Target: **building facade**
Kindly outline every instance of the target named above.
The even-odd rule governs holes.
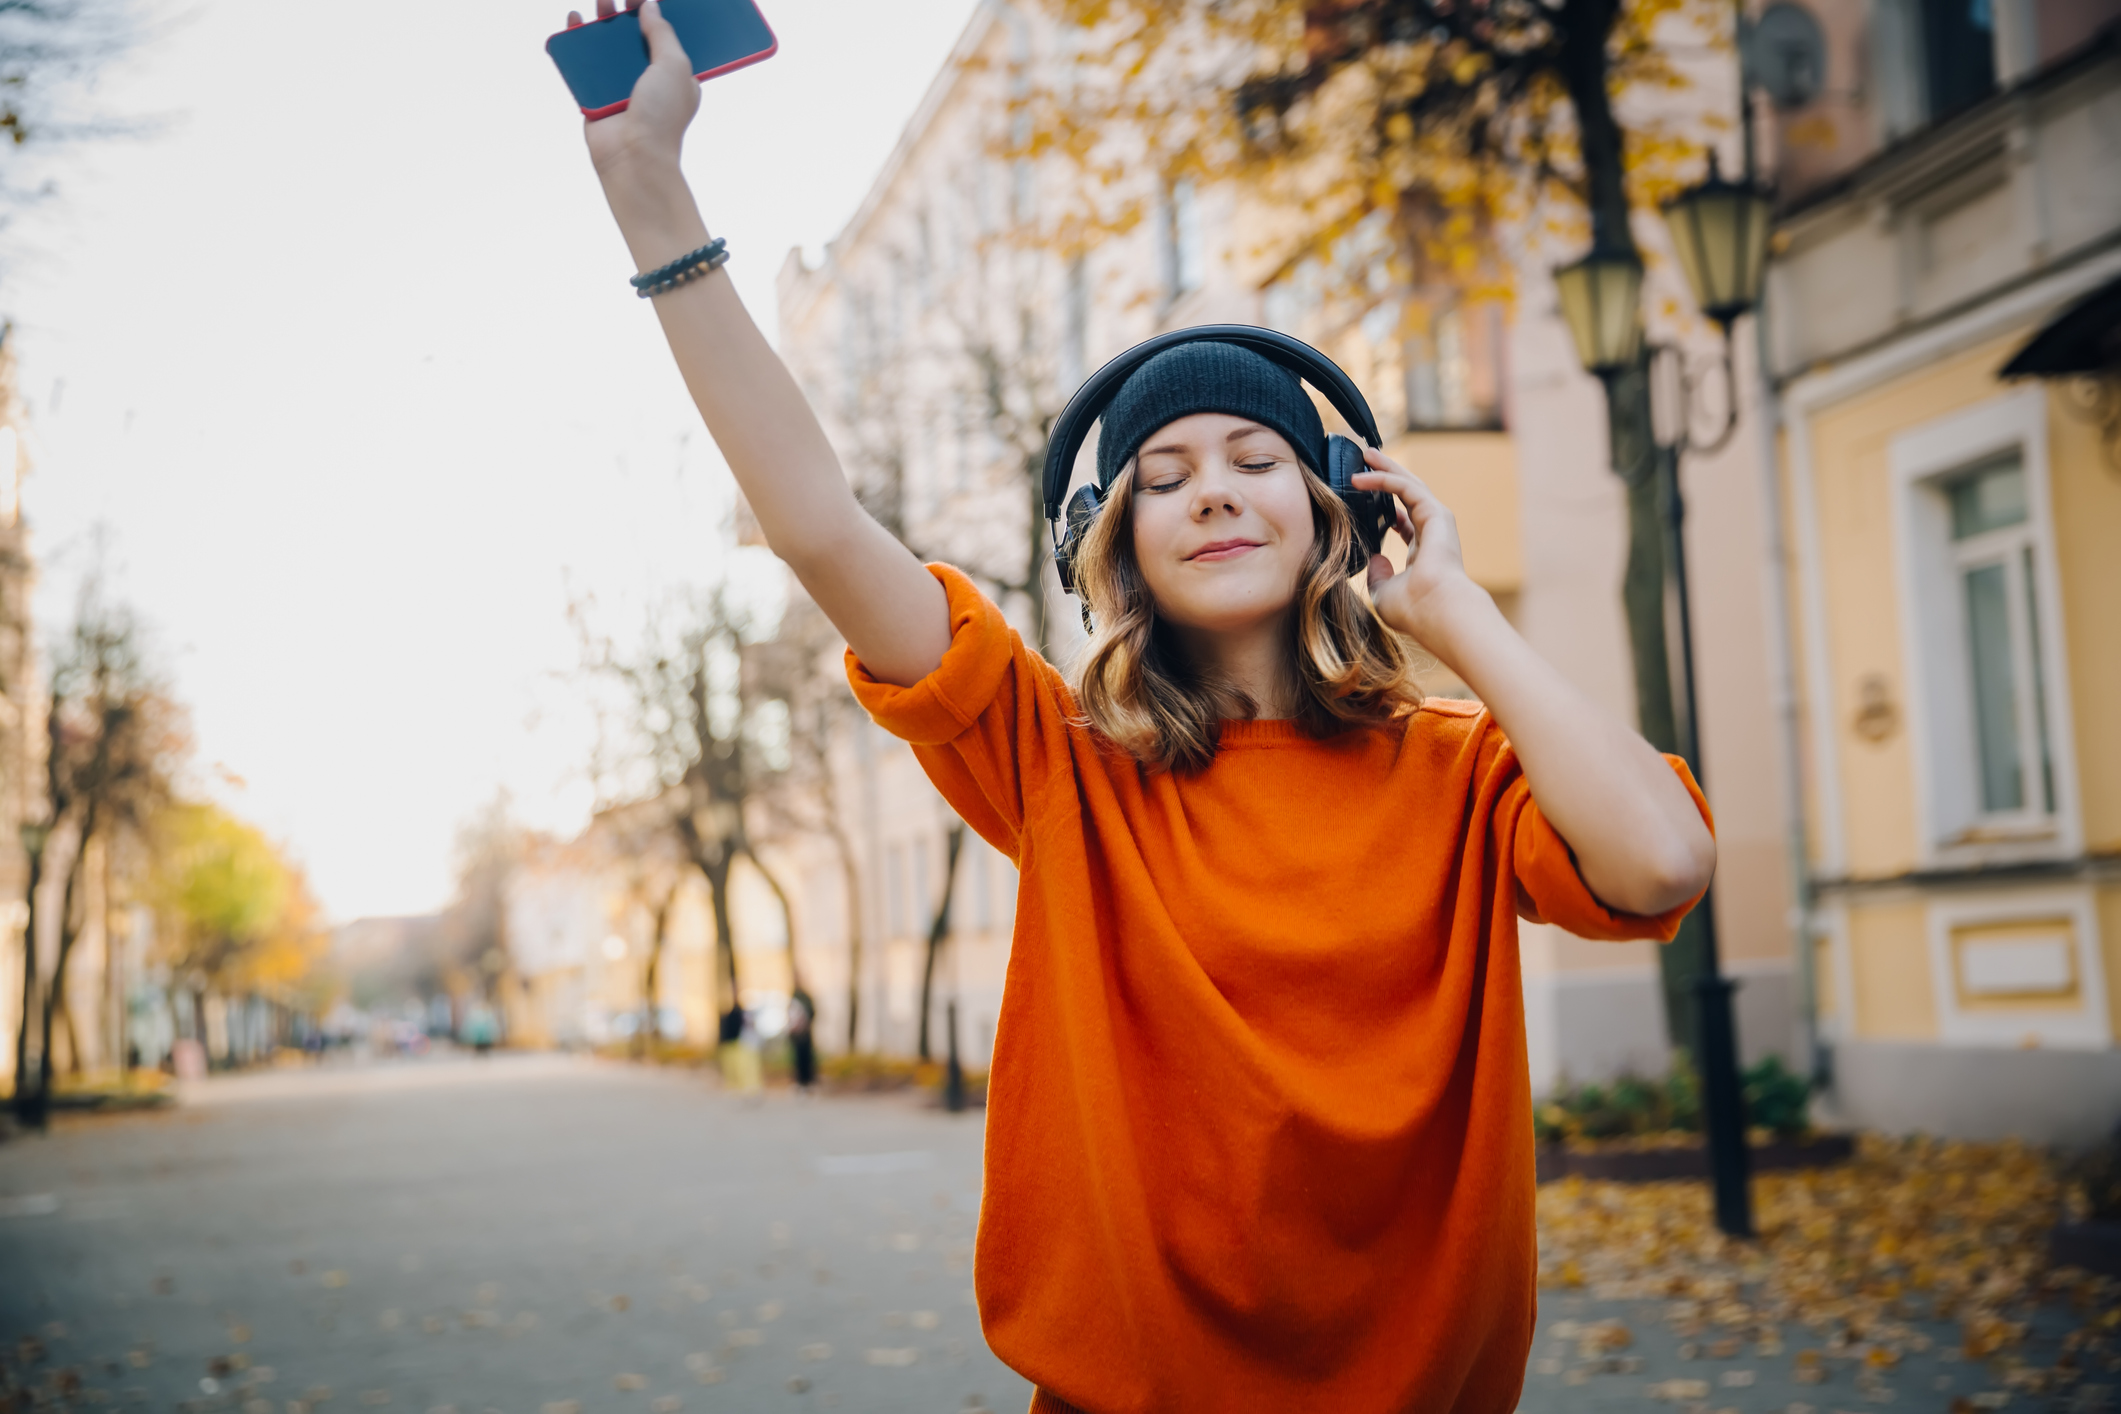
[[[1768,302],[1801,707],[1816,1010],[1831,1051],[1832,1105],[1851,1123],[1967,1135],[2086,1141],[2112,1128],[2121,1104],[2121,658],[2121,456],[2117,456],[2121,347],[2121,6],[2016,0],[1994,6],[1882,3],[1822,7],[1825,75],[1819,99],[1779,115],[1784,183]],[[2086,355],[2017,377],[2006,368],[2055,319],[2093,325]]]

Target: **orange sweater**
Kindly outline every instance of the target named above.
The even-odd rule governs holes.
[[[1285,721],[1227,722],[1211,768],[1190,778],[1144,770],[1087,731],[1063,682],[962,574],[931,566],[948,591],[954,637],[938,670],[909,689],[879,683],[849,656],[857,696],[882,726],[909,741],[947,801],[1021,870],[1020,899],[992,1065],[975,1283],[984,1332],[997,1355],[1040,1387],[1034,1411],[1459,1411],[1510,1414],[1520,1389],[1534,1321],[1534,1157],[1516,927],[1520,912],[1593,938],[1671,937],[1685,908],[1655,919],[1616,915],[1594,899],[1534,801],[1509,743],[1479,705],[1434,699],[1393,727],[1310,740]]]

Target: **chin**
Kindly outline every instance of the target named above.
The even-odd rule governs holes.
[[[1158,597],[1160,612],[1174,624],[1196,632],[1233,633],[1246,631],[1285,614],[1294,602],[1293,588],[1283,583],[1231,583],[1189,587],[1193,592]]]

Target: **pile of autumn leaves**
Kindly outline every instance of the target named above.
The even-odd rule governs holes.
[[[1871,1138],[1846,1166],[1757,1176],[1754,1185],[1758,1244],[1729,1242],[1715,1228],[1704,1183],[1627,1185],[1570,1179],[1542,1186],[1538,1200],[1542,1287],[1582,1291],[1602,1300],[1666,1300],[1682,1337],[1714,1345],[1743,1340],[1769,1355],[1790,1351],[1800,1383],[1826,1358],[1853,1359],[1861,1370],[1883,1372],[1932,1342],[1912,1320],[1955,1322],[1965,1360],[1990,1362],[2006,1385],[2031,1393],[2067,1390],[2092,1363],[2104,1369],[2121,1327],[2121,1284],[2051,1268],[2045,1255],[2049,1232],[2064,1215],[2066,1194],[2051,1157],[2027,1146]],[[2032,1308],[2058,1302],[2081,1322],[2045,1369],[2028,1362],[2024,1344]]]

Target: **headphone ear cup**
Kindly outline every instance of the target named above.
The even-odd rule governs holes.
[[[1396,522],[1394,499],[1389,493],[1360,490],[1352,486],[1354,476],[1367,469],[1361,446],[1349,438],[1335,434],[1329,437],[1327,444],[1327,479],[1329,486],[1348,508],[1356,533],[1350,552],[1349,574],[1366,571],[1371,556],[1381,553],[1385,534]]]
[[[1089,529],[1101,508],[1102,499],[1096,485],[1086,485],[1078,489],[1067,505],[1062,536],[1054,551],[1055,566],[1064,592],[1072,594],[1077,592],[1074,581],[1074,562]],[[1089,609],[1085,606],[1086,629]]]

